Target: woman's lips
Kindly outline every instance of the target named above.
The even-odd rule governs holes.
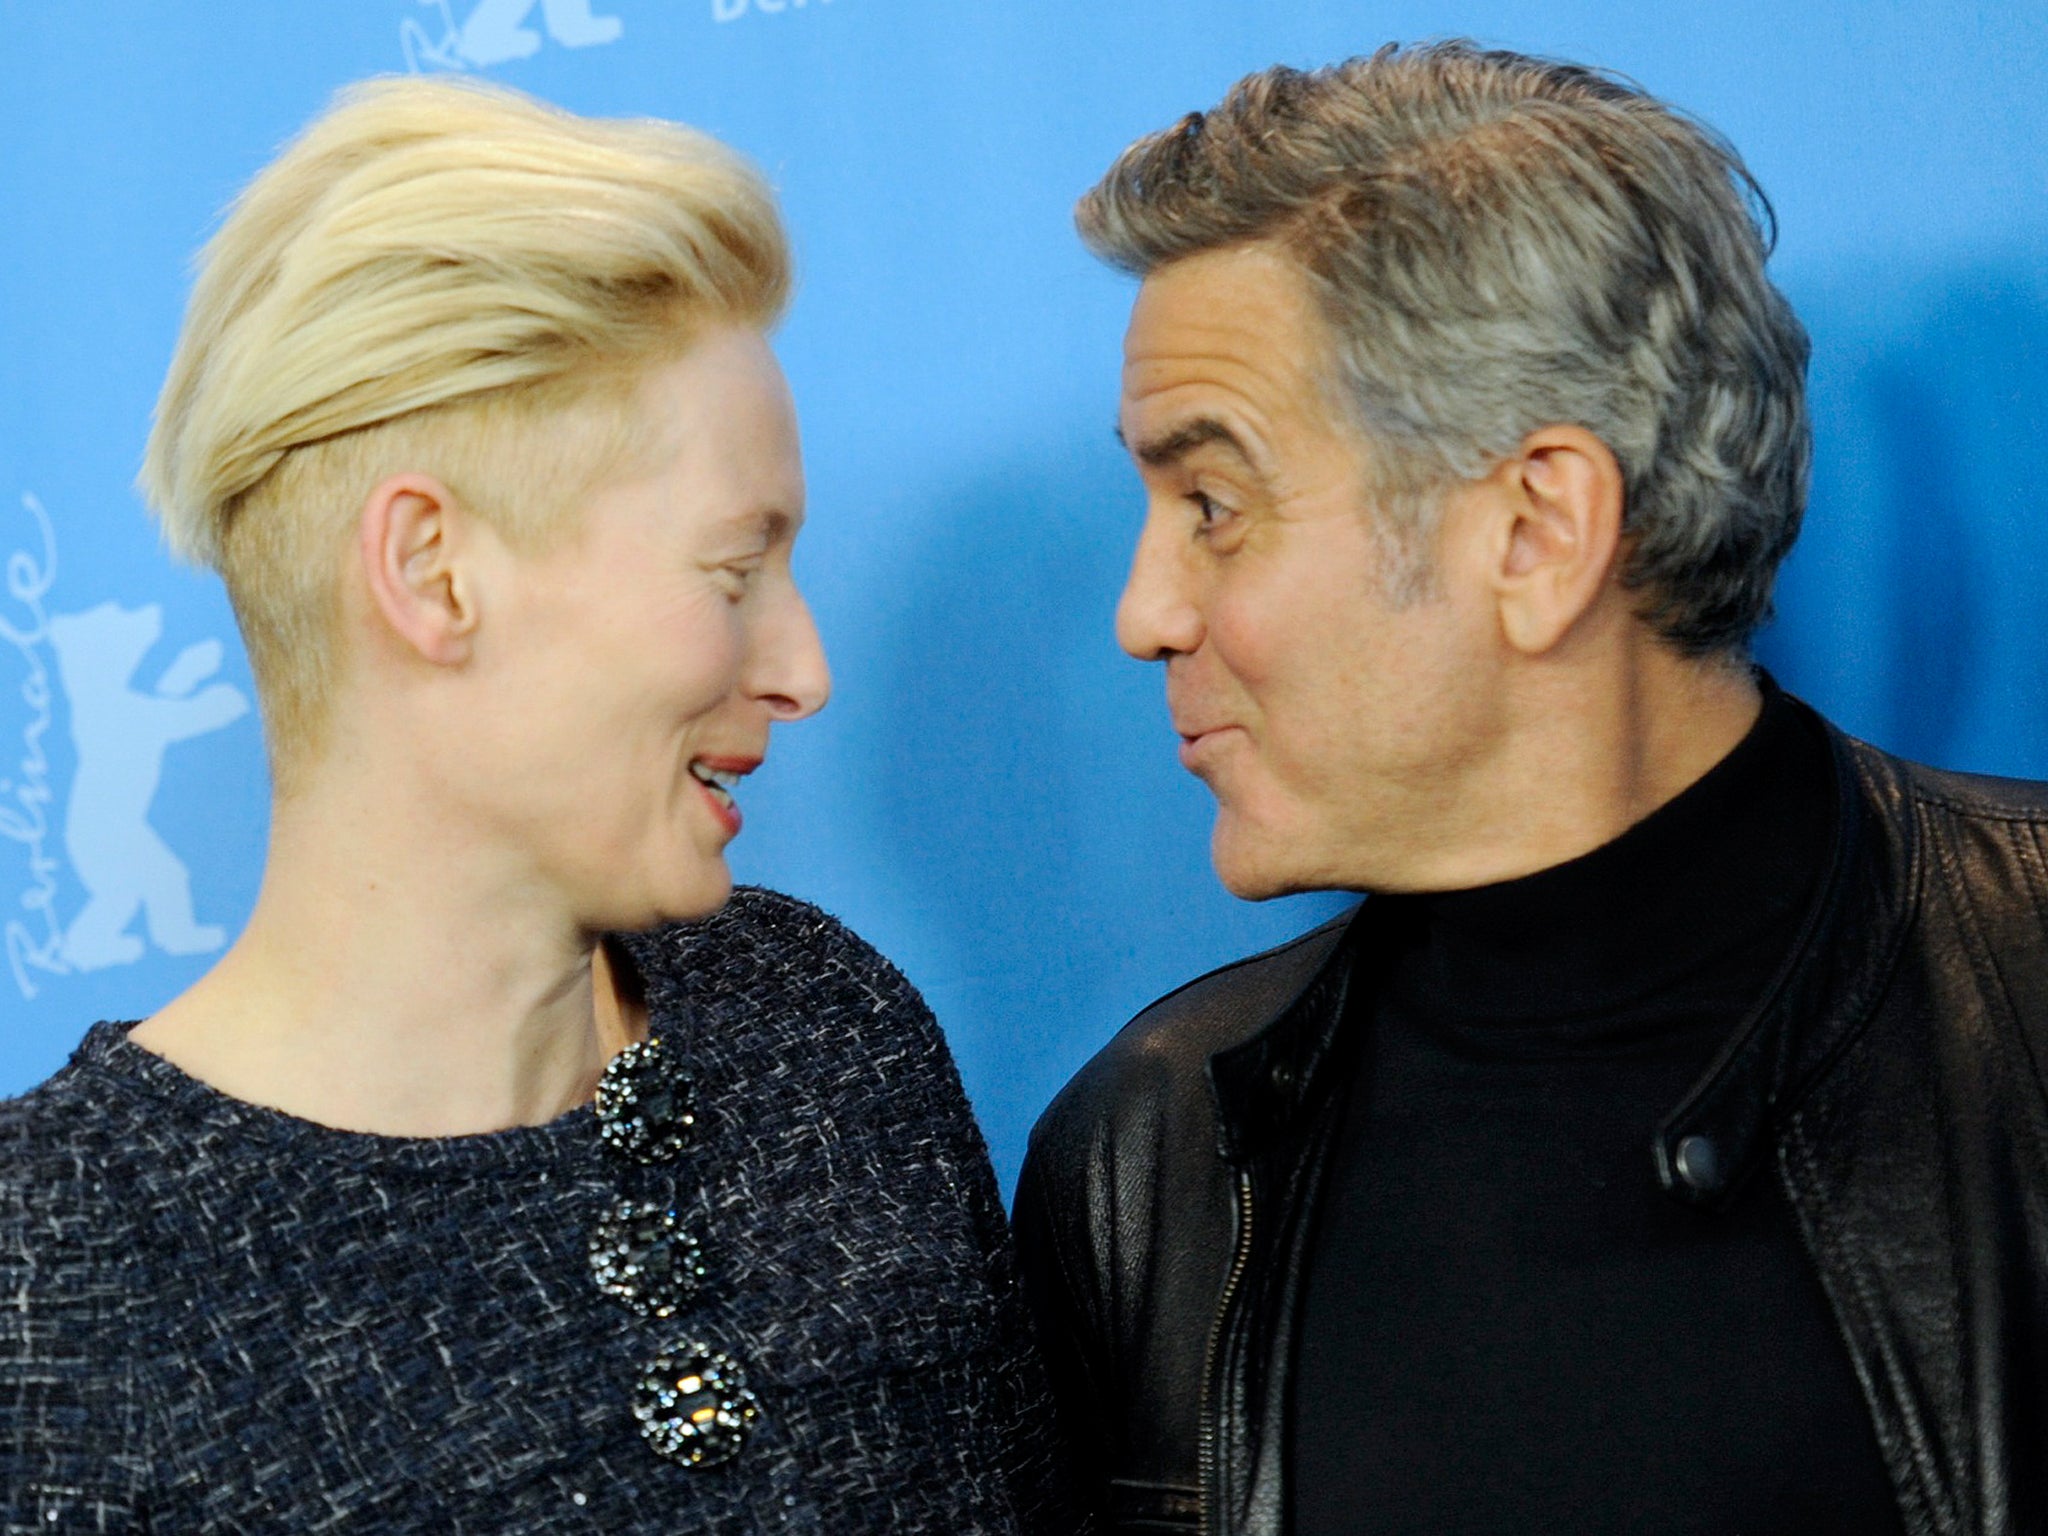
[[[728,837],[736,836],[742,828],[743,816],[737,804],[727,794],[721,794],[717,788],[699,780],[697,784],[698,791],[713,815],[723,826]]]
[[[759,755],[731,755],[703,754],[692,760],[713,772],[743,777],[754,771],[761,765],[763,758]]]
[[[733,797],[733,791],[739,780],[759,766],[762,760],[759,756],[717,755],[706,754],[693,759],[689,766],[699,790],[715,817],[724,827],[728,837],[737,835],[743,823],[743,817]]]

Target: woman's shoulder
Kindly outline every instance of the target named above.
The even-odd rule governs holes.
[[[0,1529],[55,1529],[60,1511],[96,1508],[105,1529],[126,1529],[134,1465],[121,1451],[136,1444],[141,1401],[132,1386],[133,1361],[151,1326],[136,1314],[148,1295],[134,1272],[140,1214],[131,1184],[147,1114],[95,1068],[93,1058],[125,1040],[121,1025],[97,1025],[67,1064],[34,1089],[0,1102],[0,1402],[9,1433],[0,1439]]]
[[[103,1042],[111,1026],[101,1025],[66,1066],[29,1092],[0,1102],[0,1395],[22,1396],[27,1383],[45,1380],[59,1361],[79,1361],[99,1353],[91,1339],[123,1327],[122,1316],[138,1295],[130,1270],[138,1215],[127,1177],[133,1163],[123,1130],[125,1108],[83,1059],[97,1036]]]
[[[94,1070],[94,1057],[121,1040],[122,1026],[97,1024],[69,1061],[47,1080],[16,1097],[0,1099],[0,1269],[28,1263],[46,1273],[62,1252],[102,1238],[123,1224],[133,1203],[122,1197],[126,1172],[145,1130],[116,1086]]]
[[[893,963],[843,922],[812,903],[766,888],[741,886],[719,912],[697,922],[670,926],[636,938],[631,946],[653,993],[665,987],[692,994],[698,1005],[714,993],[722,1002],[785,1008],[792,1006],[860,1007],[887,1021],[929,1028],[930,1015],[919,992]]]
[[[860,1099],[889,1119],[970,1134],[971,1116],[948,1043],[921,995],[899,969],[839,920],[809,902],[766,889],[742,886],[718,913],[701,921],[661,929],[629,940],[655,1019],[687,1020],[699,1062],[715,1060],[745,1082],[770,1078],[850,1108]]]
[[[0,1099],[0,1182],[12,1189],[24,1176],[45,1184],[89,1183],[90,1164],[106,1159],[110,1141],[119,1139],[125,1118],[118,1097],[96,1069],[96,1062],[125,1038],[126,1026],[102,1023],[92,1027],[67,1062],[47,1079],[17,1096]]]

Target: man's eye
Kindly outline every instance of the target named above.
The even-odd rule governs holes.
[[[1205,493],[1197,491],[1190,493],[1189,500],[1195,511],[1198,532],[1210,532],[1227,523],[1233,514],[1229,509]]]

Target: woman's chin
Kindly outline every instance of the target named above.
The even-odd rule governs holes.
[[[659,912],[648,926],[697,921],[710,917],[725,905],[734,888],[730,871],[721,859],[715,871],[705,870],[700,877],[664,895]]]
[[[643,859],[640,869],[620,868],[626,861],[620,858],[608,879],[592,865],[583,871],[585,917],[582,926],[593,932],[640,932],[675,923],[693,922],[709,917],[725,905],[734,887],[731,871],[723,857],[706,857],[699,852],[695,857]]]

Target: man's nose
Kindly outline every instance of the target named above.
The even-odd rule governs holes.
[[[1199,645],[1202,631],[1199,613],[1191,597],[1186,564],[1161,518],[1148,518],[1140,537],[1129,574],[1115,614],[1118,644],[1136,660],[1164,660],[1169,654],[1191,652]]]

